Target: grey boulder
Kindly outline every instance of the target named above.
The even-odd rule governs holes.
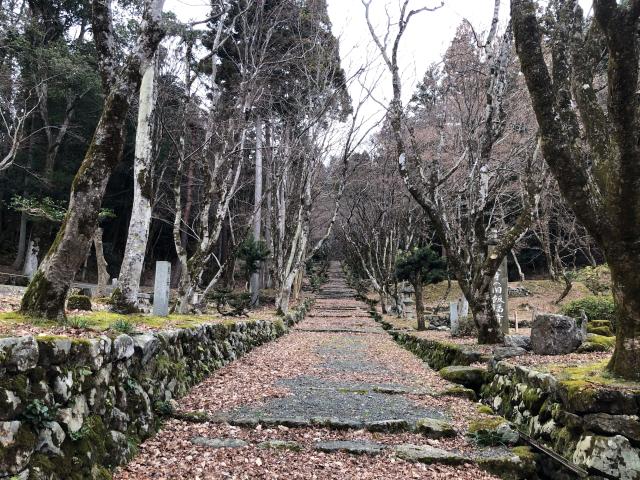
[[[577,319],[566,316],[551,314],[541,314],[536,316],[531,329],[531,341],[533,352],[537,354],[546,355],[559,355],[574,352],[583,342],[587,337],[586,322],[582,319]]]
[[[531,338],[526,335],[520,335],[514,334],[516,335],[505,335],[504,339],[504,343],[505,347],[517,347],[522,348],[526,350],[531,350]]]

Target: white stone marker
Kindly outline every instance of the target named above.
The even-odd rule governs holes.
[[[153,314],[157,316],[167,316],[169,312],[170,282],[171,274],[171,263],[166,261],[158,261],[156,263],[154,289],[153,310]]]
[[[450,330],[452,335],[458,334],[459,327],[458,304],[458,302],[450,302]]]
[[[504,334],[508,334],[510,326],[508,312],[508,275],[507,260],[506,255],[502,260],[499,267],[494,276],[491,286],[491,293],[493,308],[496,316],[500,324],[501,329]],[[488,243],[488,255],[493,259],[497,258],[495,254],[496,245],[498,245],[497,232],[492,229]]]
[[[31,240],[29,241],[23,268],[23,274],[31,280],[38,268],[38,262],[39,246],[37,241]]]
[[[468,316],[469,312],[469,304],[467,300],[464,296],[461,296],[458,301],[458,311],[459,317],[464,317]]]

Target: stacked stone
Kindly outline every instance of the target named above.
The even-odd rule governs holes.
[[[129,459],[135,445],[157,430],[161,415],[171,411],[174,400],[213,371],[230,362],[257,346],[283,335],[289,327],[302,319],[309,305],[305,304],[282,320],[229,322],[137,335],[104,336],[88,339],[51,336],[0,338],[0,478],[38,479],[89,478],[110,478],[107,470]]]
[[[640,479],[640,394],[634,391],[594,386],[580,379],[559,380],[553,375],[502,361],[496,364],[490,373],[491,382],[483,387],[482,396],[484,401],[491,404],[494,410],[512,422],[531,437],[545,444],[572,462],[595,473],[602,472],[611,478]]]

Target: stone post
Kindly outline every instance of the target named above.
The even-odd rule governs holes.
[[[458,303],[458,313],[459,317],[465,317],[469,315],[469,304],[467,300],[464,296],[464,295],[459,298]]]
[[[509,330],[508,303],[508,279],[507,260],[505,256],[502,261],[497,271],[494,276],[491,287],[491,294],[494,311],[500,322],[501,328],[503,333],[508,334]],[[493,255],[498,242],[497,237],[497,231],[491,230],[488,242],[488,256]]]
[[[413,300],[414,290],[412,286],[408,283],[404,283],[401,291],[403,307],[403,314],[404,318],[413,319],[417,318],[416,314],[415,301]]]
[[[156,263],[154,289],[153,308],[153,315],[160,316],[167,316],[169,312],[170,282],[171,276],[171,263],[166,261],[158,261]]]
[[[456,335],[458,333],[459,329],[458,302],[450,302],[450,330],[452,335]]]
[[[38,260],[39,248],[38,239],[31,239],[29,242],[24,263],[23,270],[23,274],[31,280],[38,268]]]

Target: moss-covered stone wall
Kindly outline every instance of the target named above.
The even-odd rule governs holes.
[[[461,345],[418,337],[413,332],[396,330],[372,307],[371,314],[393,337],[396,341],[437,370],[452,366],[466,366],[480,362],[487,362],[488,370],[484,376],[485,382],[480,388],[482,401],[490,406],[492,410],[513,423],[518,430],[559,454],[588,473],[590,478],[612,478],[630,480],[640,480],[640,390],[631,387],[617,388],[591,382],[589,372],[581,373],[579,368],[562,381],[552,374],[502,361],[496,362],[490,356]],[[575,474],[542,454],[539,458],[545,460],[540,466],[546,478],[562,480],[577,478]]]
[[[138,444],[158,429],[162,415],[170,412],[174,401],[215,370],[241,356],[253,348],[277,338],[304,317],[310,304],[306,303],[280,321],[242,321],[200,325],[196,327],[135,335],[104,336],[88,339],[51,336],[0,338],[0,478],[17,479],[77,480],[111,478],[110,469],[126,461],[134,454]]]
[[[511,421],[522,431],[595,476],[633,480],[640,479],[640,392],[632,389],[619,389],[593,385],[588,379],[574,378],[560,381],[552,374],[502,361],[494,364],[490,371],[492,380],[482,388],[482,397],[495,411]]]
[[[426,362],[436,371],[449,366],[467,366],[479,362],[486,361],[488,358],[483,353],[462,345],[427,339],[418,337],[410,333],[406,333],[399,331],[391,331],[390,333],[397,342]]]
[[[395,330],[393,324],[387,322],[381,314],[376,311],[375,306],[370,304],[371,309],[370,313],[375,320],[393,337],[396,342],[426,362],[433,369],[438,370],[450,366],[467,366],[479,362],[488,361],[489,357],[483,353],[466,346],[448,342],[432,340],[418,337],[414,333],[407,331]]]

